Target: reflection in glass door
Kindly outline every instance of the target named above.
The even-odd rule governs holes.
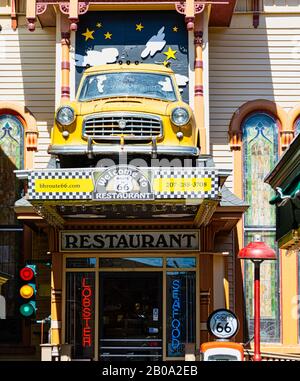
[[[100,272],[100,327],[99,331],[100,343],[100,359],[103,360],[162,360],[162,272]]]

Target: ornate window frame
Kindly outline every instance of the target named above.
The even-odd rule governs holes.
[[[290,110],[288,115],[289,119],[290,127],[291,125],[294,133],[294,136],[296,136],[297,128],[297,124],[300,120],[300,104],[297,104],[294,108]],[[300,133],[300,123],[298,127],[299,131],[298,133]]]
[[[0,101],[0,115],[9,114],[7,115],[12,115],[18,118],[22,124],[24,129],[24,169],[29,169],[33,167],[34,152],[37,151],[38,145],[37,147],[38,132],[35,118],[28,108],[22,105],[14,103]]]
[[[235,176],[235,174],[240,174],[244,173],[243,164],[243,152],[242,148],[243,144],[243,137],[242,130],[244,121],[253,114],[261,112],[270,115],[276,122],[278,126],[278,134],[279,138],[278,145],[278,154],[281,155],[283,151],[293,139],[294,132],[290,126],[288,114],[285,110],[274,102],[263,99],[259,99],[247,102],[240,107],[238,109],[233,115],[229,127],[229,140],[230,148],[233,153],[233,163],[234,189],[234,193],[239,197],[243,199],[244,197],[243,176]],[[244,245],[244,225],[242,220],[237,224],[236,237],[236,255]],[[243,318],[244,309],[242,307],[244,304],[244,295],[239,283],[236,288],[236,306],[241,319]],[[244,271],[243,264],[237,258],[235,266],[237,272],[236,277],[237,281],[243,281],[243,275]],[[282,304],[282,300],[280,300],[280,313],[282,313],[281,308]],[[282,323],[280,327],[281,339],[282,337]],[[280,264],[280,270],[282,265]]]
[[[244,104],[234,113],[229,126],[229,131],[230,147],[231,151],[240,151],[242,146],[242,130],[241,130],[243,122],[251,113],[256,112],[264,112],[269,114],[279,121],[278,122],[280,136],[279,149],[280,154],[289,144],[292,141],[294,130],[288,127],[290,126],[288,115],[286,111],[274,102],[268,100],[262,99],[257,100],[249,101]]]

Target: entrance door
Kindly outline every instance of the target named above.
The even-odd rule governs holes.
[[[100,360],[148,360],[162,360],[162,272],[102,272],[100,275],[100,326],[99,330],[100,344]]]

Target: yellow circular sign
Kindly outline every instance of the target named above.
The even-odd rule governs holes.
[[[31,298],[33,296],[34,292],[34,290],[32,286],[28,285],[25,285],[21,287],[20,292],[21,297],[25,298],[26,299]]]

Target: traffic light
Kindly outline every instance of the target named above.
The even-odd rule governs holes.
[[[26,318],[34,318],[36,314],[36,294],[37,290],[36,283],[36,265],[26,265],[25,267],[21,268],[19,273],[20,283],[19,293],[20,295],[20,307],[19,309],[22,316]]]

